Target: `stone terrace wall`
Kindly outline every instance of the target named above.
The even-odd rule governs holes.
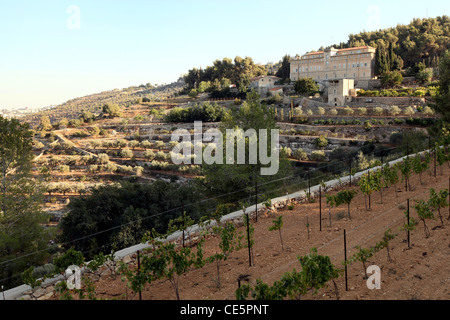
[[[352,107],[356,106],[360,106],[364,105],[365,106],[376,105],[376,104],[380,105],[384,105],[411,106],[425,106],[426,104],[425,98],[413,97],[353,97],[351,102],[346,103]],[[374,101],[370,103],[366,101]]]

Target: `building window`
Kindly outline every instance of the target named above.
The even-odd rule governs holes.
[[[325,78],[326,79],[328,79],[328,75],[326,73]]]
[[[355,64],[352,64],[353,69],[355,66]]]
[[[367,63],[365,63],[364,66],[367,67]]]

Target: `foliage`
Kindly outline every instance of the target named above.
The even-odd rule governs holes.
[[[103,105],[102,110],[103,114],[107,115],[107,116],[112,118],[116,117],[120,117],[122,115],[121,108],[116,104],[108,104],[110,103]]]
[[[301,78],[294,83],[294,90],[297,94],[304,95],[309,95],[319,91],[319,87],[318,86],[312,78]]]
[[[283,275],[280,280],[274,282],[271,287],[258,278],[254,287],[247,285],[242,286],[236,290],[236,298],[239,300],[245,300],[249,295],[255,300],[282,300],[286,298],[295,299],[299,299],[310,290],[316,295],[320,289],[325,287],[329,281],[333,281],[337,295],[338,297],[337,287],[334,281],[340,276],[342,270],[336,268],[331,262],[329,257],[316,254],[318,249],[312,248],[309,255],[297,258],[303,270],[299,272],[294,269],[292,272],[288,272]]]
[[[435,103],[431,105],[435,111],[441,115],[443,122],[444,123],[439,126],[443,127],[447,127],[450,122],[450,66],[450,51],[446,51],[443,55],[441,61],[439,65],[439,85],[435,99]],[[442,133],[438,131],[438,134]]]
[[[347,204],[348,208],[348,215],[351,220],[350,211],[350,205],[353,199],[357,193],[355,190],[341,190],[343,191],[339,191],[334,197],[334,205],[337,207],[341,205],[342,204]]]
[[[238,108],[233,108],[230,113],[220,125],[220,130],[223,138],[222,149],[218,154],[222,157],[222,163],[204,164],[202,166],[205,179],[201,182],[207,187],[206,192],[210,195],[224,195],[233,193],[228,196],[221,198],[221,202],[227,203],[250,196],[256,183],[261,184],[287,176],[291,169],[287,155],[281,152],[273,164],[278,165],[279,171],[273,175],[264,175],[261,171],[269,168],[268,164],[262,164],[262,157],[257,157],[255,163],[251,163],[249,155],[251,150],[250,147],[254,147],[255,140],[259,142],[260,136],[259,129],[266,129],[268,133],[267,136],[266,155],[271,155],[274,151],[273,146],[275,142],[271,139],[271,130],[280,130],[277,126],[273,109],[260,102],[258,93],[251,92],[247,96],[247,100]],[[234,139],[234,154],[233,163],[230,165],[230,159],[226,159],[226,142],[227,129],[237,129],[241,129],[243,133],[250,129],[256,133],[256,139],[243,136],[239,136]],[[236,157],[238,143],[243,145],[246,154],[244,163],[238,164]],[[279,183],[268,183],[257,189],[263,193],[267,193],[276,188]],[[238,195],[235,190],[244,190]]]
[[[436,210],[437,210],[440,218],[442,228],[444,226],[443,219],[441,214],[440,209],[443,208],[447,207],[448,205],[447,199],[449,195],[449,193],[448,189],[444,189],[437,192],[434,188],[430,188],[429,192],[430,192],[428,203],[431,209]]]
[[[434,219],[434,215],[432,211],[429,203],[423,200],[415,200],[416,205],[415,203],[414,207],[418,215],[420,220],[423,222],[424,226],[424,232],[427,239],[430,235],[430,233],[428,228],[426,224],[426,220],[433,219]]]
[[[55,272],[58,273],[64,273],[68,267],[73,266],[71,265],[81,266],[84,262],[85,260],[83,255],[82,252],[77,251],[72,247],[63,254],[53,259],[53,264],[55,268]]]
[[[252,78],[267,74],[264,66],[254,63],[253,59],[249,57],[243,58],[236,56],[234,60],[227,58],[220,60],[215,60],[212,66],[208,66],[204,69],[200,69],[194,68],[188,71],[188,73],[183,77],[186,86],[189,90],[198,88],[201,82],[210,82],[212,87],[211,91],[215,92],[220,91],[225,91],[229,90],[229,84],[235,84],[240,92],[246,92]],[[226,84],[224,84],[224,80],[228,80]]]
[[[195,106],[182,109],[180,108],[175,108],[170,111],[166,116],[166,121],[171,122],[192,122],[196,121],[209,122],[219,122],[223,120],[227,111],[216,103],[212,104],[207,102],[200,106],[201,105],[196,104]]]
[[[328,146],[329,145],[329,141],[328,140],[325,136],[322,135],[317,138],[316,138],[315,142],[315,146],[322,149]]]
[[[290,79],[290,63],[291,59],[289,55],[285,55],[282,60],[281,67],[280,67],[275,75],[276,76],[284,80],[286,79]]]
[[[272,221],[273,225],[272,224],[269,228],[269,232],[270,231],[278,230],[279,232],[280,239],[282,250],[284,250],[284,248],[282,239],[281,230],[283,226],[283,218],[280,214],[280,216]]]
[[[60,225],[62,233],[60,240],[65,242],[80,238],[82,239],[74,243],[75,249],[86,252],[92,249],[89,255],[93,256],[99,251],[92,248],[103,247],[102,251],[115,250],[138,243],[146,231],[154,228],[159,232],[166,232],[169,221],[180,216],[181,212],[175,209],[181,207],[182,202],[185,204],[196,203],[186,208],[187,215],[195,220],[199,219],[202,206],[198,201],[201,195],[198,188],[193,184],[179,185],[161,181],[157,181],[151,184],[143,184],[123,182],[119,185],[102,186],[93,190],[91,195],[85,197],[73,199],[68,206],[70,212],[61,220]]]
[[[408,24],[385,29],[370,31],[366,31],[356,34],[350,34],[347,42],[333,45],[333,47],[340,49],[369,45],[377,48],[381,48],[380,55],[385,57],[385,65],[391,70],[400,69],[403,67],[413,67],[416,63],[424,61],[426,66],[432,67],[436,67],[439,62],[439,57],[449,48],[448,44],[450,43],[448,32],[449,18],[446,14],[435,18],[424,18],[426,19],[415,18]],[[387,70],[382,68],[377,74],[382,74],[382,70]],[[392,50],[389,49],[392,45]],[[395,55],[399,56],[396,59]]]
[[[33,157],[32,150],[32,134],[28,124],[22,124],[16,119],[7,120],[0,116],[0,173],[1,177],[0,184],[0,279],[8,279],[3,284],[7,287],[11,285],[16,285],[19,278],[14,277],[30,267],[43,263],[48,254],[45,250],[49,239],[49,232],[42,226],[49,218],[42,210],[44,187],[42,183],[45,177],[38,174],[34,175],[31,170]]]
[[[386,72],[382,75],[381,80],[382,86],[390,88],[398,86],[402,83],[403,79],[403,78],[402,74],[398,71],[389,71],[391,72]]]

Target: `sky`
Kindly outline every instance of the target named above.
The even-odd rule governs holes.
[[[149,83],[160,84],[173,82],[190,69],[209,66],[217,59],[241,57],[251,57],[257,63],[277,62],[286,54],[293,56],[337,43],[346,42],[349,34],[386,28],[409,23],[412,19],[450,15],[450,0],[371,1],[323,0],[319,1],[279,0],[230,0],[226,1],[204,0],[0,0],[0,108],[37,108],[59,104],[71,99],[108,90]]]

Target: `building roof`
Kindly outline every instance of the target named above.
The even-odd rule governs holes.
[[[281,89],[283,89],[283,87],[275,87],[268,90],[271,91],[277,91]]]
[[[281,79],[281,78],[275,76],[265,75],[260,75],[262,76],[255,77],[250,80],[255,81],[265,77],[269,78],[278,79],[276,80]]]
[[[375,49],[374,47],[368,46],[361,46],[359,47],[355,47],[342,49],[338,49],[330,48],[330,50],[333,49],[338,52],[347,51],[362,49],[366,49],[371,48]],[[306,56],[316,54],[321,54],[325,52],[323,51],[318,51],[316,52],[311,52],[304,55],[302,56]]]

